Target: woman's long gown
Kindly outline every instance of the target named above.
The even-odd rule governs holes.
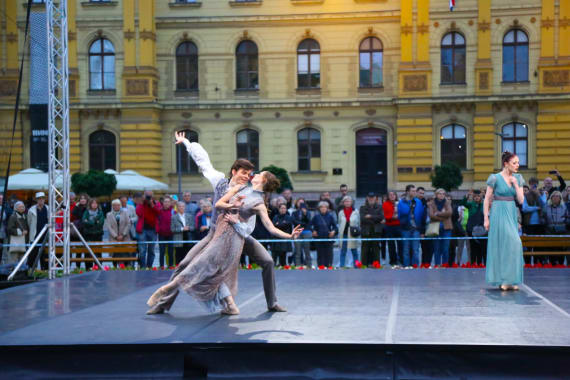
[[[239,262],[244,243],[244,237],[236,232],[233,226],[224,220],[225,213],[220,213],[216,222],[216,229],[212,239],[201,252],[196,255],[191,262],[178,277],[180,287],[197,300],[202,302],[210,312],[216,312],[223,308],[222,300],[231,295],[235,297],[237,293],[237,277],[239,266]],[[246,221],[250,218],[255,216],[253,208],[263,203],[262,193],[252,190],[246,197],[242,206],[239,210],[240,219]]]
[[[523,272],[524,264],[522,243],[518,231],[518,216],[516,204],[514,200],[506,200],[494,199],[490,212],[490,227],[488,235],[487,250],[486,275],[486,282],[494,286],[507,285],[517,285],[523,283]],[[514,187],[508,185],[501,174],[499,173],[490,175],[487,181],[487,185],[493,188],[493,195],[499,197],[507,197],[516,198],[516,192]],[[524,184],[524,178],[519,174],[514,174],[521,188]]]

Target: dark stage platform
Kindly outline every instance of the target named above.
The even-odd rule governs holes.
[[[0,365],[2,378],[77,378],[83,376],[94,378],[216,378],[367,378],[392,379],[569,379],[570,373],[570,269],[529,269],[525,271],[525,284],[519,292],[502,292],[485,286],[483,269],[384,270],[277,271],[277,288],[280,303],[288,308],[288,313],[267,313],[260,271],[240,271],[238,302],[242,315],[230,317],[208,314],[186,294],[181,294],[169,314],[145,316],[147,297],[171,275],[168,271],[96,272],[0,290]]]

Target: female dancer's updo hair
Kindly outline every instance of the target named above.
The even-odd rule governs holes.
[[[276,191],[280,186],[280,182],[274,174],[270,172],[266,171],[264,171],[265,185],[264,183],[263,190],[264,192],[268,192],[270,193]]]
[[[502,164],[503,166],[507,163],[514,157],[517,155],[509,151],[504,151],[502,155]]]

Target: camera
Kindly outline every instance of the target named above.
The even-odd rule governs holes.
[[[553,175],[557,174],[557,171],[556,170],[553,170],[549,171],[549,174],[553,174]]]

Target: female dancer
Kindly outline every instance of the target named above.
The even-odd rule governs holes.
[[[501,290],[518,290],[518,286],[523,280],[523,269],[524,265],[522,243],[518,233],[518,226],[517,207],[514,200],[522,204],[524,200],[523,190],[524,180],[521,175],[517,173],[519,166],[519,158],[514,154],[507,151],[502,154],[503,171],[490,175],[487,181],[487,187],[484,204],[484,226],[488,232],[486,275],[486,282],[495,286],[499,286]],[[493,200],[493,206],[490,219],[489,220],[490,204],[491,197]]]
[[[275,190],[280,186],[279,181],[271,172],[263,172],[253,177],[251,190],[245,194],[241,192],[239,197],[235,197],[238,191],[244,188],[240,185],[232,187],[216,204],[216,208],[223,212],[218,216],[217,225],[214,236],[204,249],[175,279],[158,289],[149,299],[146,303],[151,307],[155,305],[161,297],[179,286],[192,296],[203,303],[210,312],[221,310],[222,314],[234,315],[239,314],[239,310],[234,301],[234,297],[237,293],[237,277],[239,262],[243,247],[245,238],[235,230],[230,223],[238,221],[231,215],[237,213],[241,222],[258,215],[267,229],[274,235],[286,239],[297,238],[303,229],[297,226],[290,235],[275,228],[268,216],[266,207],[263,201],[263,192],[270,192]]]

